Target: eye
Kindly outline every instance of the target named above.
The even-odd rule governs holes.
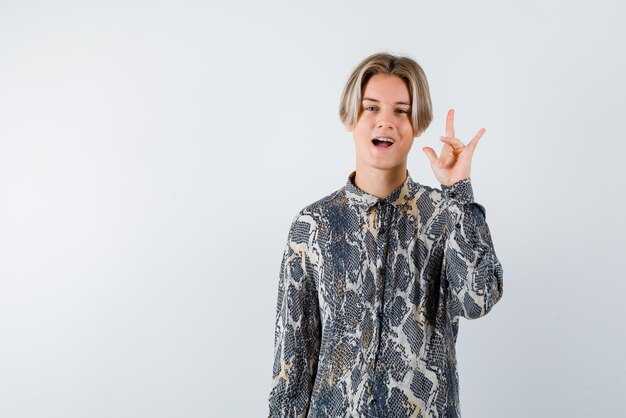
[[[401,113],[408,114],[408,111],[404,109],[398,109],[398,112]]]
[[[368,106],[364,108],[366,109],[364,110],[367,110],[371,108],[375,108],[375,106]]]

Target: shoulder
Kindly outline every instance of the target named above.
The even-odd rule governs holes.
[[[344,187],[342,187],[306,205],[295,214],[291,221],[290,236],[297,239],[298,237],[303,240],[309,237],[313,231],[321,229],[320,227],[326,223],[327,215],[335,206],[340,205],[346,200],[341,198],[344,194]]]
[[[444,191],[440,188],[427,185],[415,182],[412,182],[410,186],[411,190],[411,200],[413,201],[413,205],[422,212],[422,217],[425,213],[429,216],[436,212],[440,212],[445,203]]]
[[[333,192],[307,205],[299,211],[299,215],[319,216],[319,217],[323,216],[326,211],[331,207],[341,204],[341,202],[344,200],[340,198],[344,195],[344,186]]]
[[[458,181],[449,186],[441,185],[441,187],[434,187],[421,184],[417,186],[420,190],[420,194],[431,201],[436,206],[445,206],[451,203],[474,203],[474,197],[471,178],[467,178]]]

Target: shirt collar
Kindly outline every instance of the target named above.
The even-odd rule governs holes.
[[[418,183],[414,182],[410,176],[407,168],[405,181],[391,192],[386,197],[382,199],[367,193],[356,186],[354,182],[356,174],[356,169],[349,174],[345,187],[346,198],[352,203],[358,206],[368,209],[378,203],[388,203],[397,207],[410,206],[410,202],[416,194]]]

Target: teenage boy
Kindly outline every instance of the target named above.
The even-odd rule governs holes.
[[[455,137],[453,109],[448,112],[443,147],[438,157],[431,147],[423,148],[441,188],[435,188],[413,181],[407,169],[407,157],[415,139],[425,131],[433,118],[428,82],[422,68],[411,58],[380,53],[369,56],[354,69],[343,91],[339,114],[347,130],[353,133],[357,164],[342,188],[302,209],[292,221],[280,269],[276,317],[273,383],[269,399],[270,417],[460,417],[459,389],[455,345],[460,317],[473,319],[486,315],[503,295],[503,270],[495,252],[486,219],[485,207],[474,201],[470,172],[471,159],[485,129],[481,129],[467,145]]]

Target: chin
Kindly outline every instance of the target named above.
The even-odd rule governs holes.
[[[376,162],[372,162],[366,165],[369,167],[380,170],[388,170],[393,169],[401,165],[403,161],[387,161],[383,162],[377,161]]]

